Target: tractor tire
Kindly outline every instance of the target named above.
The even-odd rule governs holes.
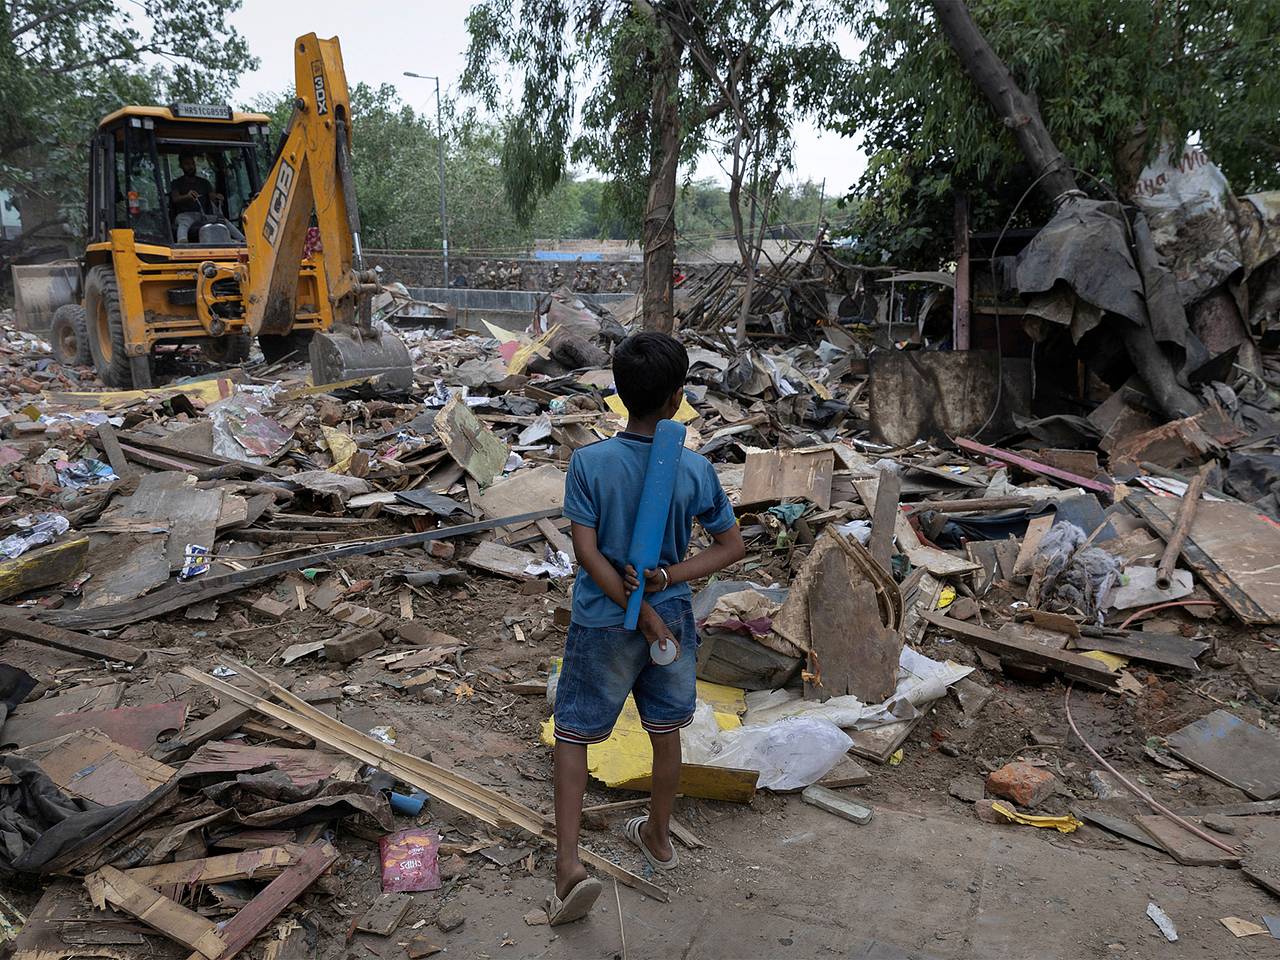
[[[268,364],[276,363],[290,354],[294,354],[292,362],[308,362],[310,342],[314,334],[313,330],[301,330],[282,335],[259,335],[258,339],[259,345]]]
[[[218,365],[234,365],[243,363],[250,355],[252,339],[249,334],[237,333],[214,338],[214,336],[200,341],[200,350],[205,359]]]
[[[90,351],[99,378],[106,386],[119,389],[132,389],[135,385],[134,373],[126,348],[123,316],[116,277],[110,266],[96,266],[89,271],[86,278],[84,311]],[[150,386],[149,382],[138,386]]]
[[[85,366],[93,363],[88,338],[84,306],[76,304],[66,304],[56,309],[51,324],[50,339],[55,359],[64,366]]]

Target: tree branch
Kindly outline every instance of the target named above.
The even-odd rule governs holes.
[[[82,7],[87,6],[94,0],[74,0],[51,10],[39,16],[34,17],[13,29],[10,35],[11,40],[16,38],[44,23],[68,13],[71,13]]]

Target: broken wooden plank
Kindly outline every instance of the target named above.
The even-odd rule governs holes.
[[[157,887],[168,885],[205,885],[238,880],[264,879],[277,876],[286,869],[299,861],[305,849],[299,844],[286,844],[191,860],[181,861],[131,869],[123,871],[126,876],[144,886]]]
[[[96,433],[99,441],[98,445],[105,455],[114,473],[122,479],[128,479],[138,473],[130,464],[121,448],[113,426],[108,421],[96,426]]]
[[[1015,577],[1029,577],[1033,572],[1035,560],[1040,543],[1044,536],[1051,528],[1055,520],[1055,516],[1051,514],[1045,516],[1032,518],[1028,524],[1027,531],[1022,540],[1014,566],[1013,573]]]
[[[99,638],[28,619],[8,611],[0,611],[0,635],[13,636],[35,644],[90,658],[121,662],[131,666],[141,665],[147,657],[145,652],[127,644]]]
[[[116,742],[94,727],[87,726],[17,750],[15,754],[36,761],[47,776],[67,793],[106,807],[140,800],[159,786],[172,780],[177,773],[174,768],[150,758],[129,746]]]
[[[845,787],[866,785],[872,781],[872,774],[852,757],[846,756],[839,761],[833,768],[818,781],[818,785],[832,789],[836,789]]]
[[[203,579],[195,583],[178,583],[134,600],[85,611],[43,611],[40,619],[66,627],[85,629],[99,629],[119,626],[187,607],[271,578],[277,575],[311,567],[322,567],[344,557],[368,555],[420,545],[428,542],[463,536],[558,515],[557,509],[446,527],[369,542],[361,542],[314,552],[248,569]]]
[[[830,549],[820,558],[808,598],[811,681],[806,681],[805,697],[834,697],[852,694],[865,703],[881,703],[892,694],[897,685],[898,667],[903,641],[901,636],[883,625],[873,585],[864,579],[851,583],[844,552]]]
[[[149,752],[152,757],[167,764],[185,760],[201,746],[211,740],[219,739],[237,730],[250,717],[254,715],[254,711],[238,704],[227,704],[206,717],[188,726],[178,735],[166,742],[159,744]]]
[[[745,462],[739,507],[796,499],[805,499],[824,510],[830,507],[835,454],[829,446],[812,449],[769,450],[749,453]]]
[[[1183,827],[1161,815],[1137,815],[1134,821],[1177,862],[1186,866],[1216,866],[1239,867],[1241,862],[1239,855],[1232,855],[1190,832]]]
[[[1209,648],[1209,644],[1202,641],[1190,640],[1173,634],[1157,634],[1135,631],[1101,631],[1087,628],[1081,635],[1072,641],[1074,647],[1085,650],[1098,650],[1142,661],[1176,667],[1197,672],[1199,668],[1196,658]]]
[[[87,710],[48,716],[31,717],[21,708],[5,723],[0,741],[22,745],[32,744],[91,727],[97,728],[112,740],[145,754],[167,737],[174,735],[181,729],[185,720],[186,705],[178,700],[163,703],[95,710]]]
[[[874,561],[887,572],[892,574],[891,561],[901,487],[901,476],[896,470],[881,469],[877,486],[870,541],[868,547]],[[881,702],[877,700],[865,702]]]
[[[262,932],[324,872],[338,859],[338,852],[330,843],[320,842],[308,848],[300,858],[277,877],[221,928],[221,938],[225,943],[225,949],[218,960],[229,960],[243,950]],[[199,960],[199,955],[194,955],[187,960]]]
[[[945,551],[921,543],[919,537],[906,516],[900,512],[895,515],[895,536],[900,550],[906,555],[913,566],[925,568],[930,573],[938,577],[967,573],[981,569],[981,565],[970,560],[955,556]]]
[[[576,562],[576,557],[570,537],[559,530],[553,521],[549,519],[541,519],[535,522],[535,526],[547,542],[554,549],[565,554],[572,561]]]
[[[40,588],[62,584],[74,579],[83,571],[89,552],[89,538],[81,536],[60,542],[37,547],[15,558],[0,561],[0,600],[5,600]]]
[[[486,517],[500,517],[522,512],[562,507],[566,477],[565,473],[553,464],[544,464],[533,469],[522,469],[488,487],[476,499],[476,504]]]
[[[210,687],[229,699],[251,706],[257,711],[314,737],[317,741],[360,761],[383,769],[410,785],[426,790],[435,799],[493,826],[513,824],[535,836],[554,840],[554,829],[548,818],[505,796],[435,763],[397,750],[326,715],[278,684],[242,663],[233,662],[233,670],[281,702],[274,703],[202,673],[188,666],[180,672]],[[669,896],[662,888],[632,873],[588,849],[580,847],[579,854],[583,862],[662,902],[669,902]]]
[[[1098,661],[1067,650],[1051,650],[1033,641],[1020,638],[1016,632],[999,632],[952,618],[939,611],[933,611],[923,614],[924,620],[959,637],[980,648],[1018,660],[1055,669],[1066,676],[1115,693],[1115,674]]]
[[[435,417],[434,425],[437,435],[452,458],[479,484],[488,485],[501,473],[508,457],[508,448],[488,427],[483,424],[467,406],[460,393],[455,393]]]
[[[132,916],[180,944],[196,951],[193,955],[194,960],[218,960],[226,954],[230,944],[211,921],[126,876],[122,871],[110,866],[105,866],[85,878],[85,884],[96,907],[101,910],[108,905]]]
[[[413,898],[408,893],[391,893],[380,895],[358,921],[356,925],[356,930],[382,936],[388,936],[398,928],[413,902]]]
[[[1189,534],[1181,549],[1182,558],[1211,591],[1246,625],[1280,624],[1280,572],[1275,559],[1280,556],[1280,527],[1249,504],[1205,501],[1199,504]],[[1173,535],[1174,518],[1181,500],[1137,494],[1127,498],[1126,503],[1167,542]]]
[[[1112,484],[1096,480],[1050,466],[1020,455],[965,438],[955,438],[954,443],[965,451],[987,457],[1021,469],[1032,474],[1052,479],[1069,486],[1076,486],[1110,498],[1113,494],[1115,488]]]

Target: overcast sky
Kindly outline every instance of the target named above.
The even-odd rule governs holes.
[[[434,86],[430,82],[402,77],[405,70],[441,76],[442,87],[456,93],[468,40],[465,22],[470,0],[434,0],[418,4],[383,0],[311,0],[304,5],[267,0],[245,0],[243,8],[231,19],[261,63],[258,71],[244,76],[238,92],[246,102],[259,94],[280,91],[293,85],[292,41],[299,35],[313,31],[322,37],[339,36],[349,83],[392,84],[399,88],[403,99],[415,107],[434,109]],[[826,180],[827,196],[841,196],[864,169],[865,158],[852,140],[819,131],[807,124],[795,130],[796,143],[794,180]],[[706,157],[698,164],[697,175],[725,179],[716,161]],[[850,37],[839,39],[847,56],[853,52]]]

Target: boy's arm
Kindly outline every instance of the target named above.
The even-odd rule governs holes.
[[[645,592],[660,591],[671,585],[692,581],[708,576],[737,562],[745,556],[746,551],[739,525],[735,523],[727,529],[711,536],[713,541],[712,545],[681,562],[665,567],[666,577],[662,573],[662,568],[646,571]],[[624,587],[629,590],[638,586],[638,578],[633,566],[627,565]]]
[[[622,576],[609,560],[599,551],[596,528],[571,521],[571,536],[577,561],[612,602],[625,609],[629,593]],[[650,641],[671,639],[671,632],[650,604],[645,601],[642,605],[639,627]]]

